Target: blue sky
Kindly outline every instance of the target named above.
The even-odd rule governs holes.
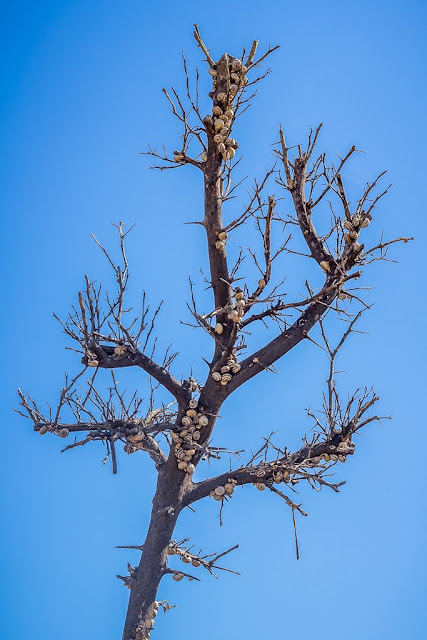
[[[348,166],[345,176],[354,191],[385,167],[394,186],[380,206],[369,232],[374,240],[384,228],[388,236],[413,235],[416,241],[392,251],[399,264],[374,264],[363,282],[373,288],[367,299],[376,304],[360,325],[368,335],[355,336],[344,352],[342,390],[373,384],[381,398],[381,414],[393,414],[393,421],[369,428],[358,442],[357,454],[336,476],[347,481],[340,494],[302,490],[302,499],[310,517],[298,521],[301,560],[295,560],[291,515],[280,501],[247,488],[234,497],[220,529],[215,506],[209,500],[181,519],[176,533],[209,552],[241,543],[228,564],[243,576],[224,575],[219,582],[205,575],[201,583],[164,583],[159,594],[179,607],[158,620],[156,637],[185,637],[196,628],[206,639],[297,633],[329,640],[424,638],[426,479],[424,459],[425,304],[423,266],[425,223],[425,67],[424,26],[427,13],[423,2],[269,2],[262,5],[236,0],[220,19],[214,16],[219,6],[188,2],[41,2],[11,2],[2,9],[0,130],[3,300],[7,301],[1,319],[4,344],[2,495],[3,526],[1,531],[4,619],[4,638],[112,639],[120,637],[129,593],[114,576],[137,558],[113,545],[142,543],[155,479],[150,459],[120,456],[118,476],[102,465],[103,451],[100,445],[60,455],[62,440],[34,436],[30,424],[12,412],[18,385],[41,401],[54,402],[66,369],[73,371],[77,365],[51,312],[65,316],[87,272],[99,280],[108,277],[105,265],[89,236],[92,231],[109,246],[114,246],[113,222],[137,223],[129,242],[134,294],[144,286],[153,305],[166,300],[157,328],[161,347],[172,341],[180,353],[175,372],[204,371],[199,353],[209,354],[203,337],[178,322],[187,317],[188,275],[197,278],[204,247],[199,228],[183,224],[201,216],[202,180],[190,167],[162,174],[148,171],[149,162],[139,154],[151,143],[177,148],[180,136],[160,90],[165,86],[183,87],[180,53],[184,49],[190,64],[205,68],[191,35],[196,21],[215,58],[227,51],[236,55],[256,37],[261,46],[281,44],[254,106],[239,123],[238,136],[247,174],[260,176],[269,159],[280,121],[291,143],[302,142],[310,126],[325,122],[319,146],[342,155],[353,143],[365,151]],[[225,407],[216,442],[256,449],[262,436],[277,429],[282,442],[297,447],[306,425],[304,407],[318,406],[327,365],[311,344],[303,344],[278,365],[280,376],[263,376],[240,391]],[[119,379],[129,387],[144,385],[139,373],[123,372]],[[302,276],[297,268],[286,273],[289,281]],[[259,406],[247,410],[255,392]]]

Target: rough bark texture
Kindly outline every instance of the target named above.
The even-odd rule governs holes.
[[[153,605],[155,601],[158,588],[167,568],[167,549],[172,538],[175,525],[182,507],[182,500],[185,493],[185,487],[189,481],[185,474],[177,469],[171,456],[169,460],[159,471],[158,480],[154,498],[150,522],[139,564],[131,578],[131,591],[126,619],[123,634],[123,640],[133,640],[138,637],[147,639],[153,626],[154,616]]]

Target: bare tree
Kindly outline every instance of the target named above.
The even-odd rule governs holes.
[[[158,363],[154,327],[160,307],[151,313],[143,293],[141,313],[135,317],[127,302],[129,267],[125,248],[126,228],[122,223],[117,225],[122,259],[119,265],[96,239],[111,267],[118,289],[111,295],[86,275],[85,285],[66,320],[60,323],[82,357],[82,370],[66,380],[56,408],[45,412],[28,396],[19,391],[21,414],[30,417],[38,434],[53,433],[63,438],[77,436],[64,451],[98,440],[106,446],[114,474],[117,470],[116,444],[123,443],[126,454],[145,452],[152,458],[158,477],[146,542],[125,547],[142,551],[140,561],[126,576],[118,576],[131,591],[123,640],[149,639],[158,610],[172,607],[156,597],[163,578],[198,580],[195,570],[200,567],[212,574],[225,569],[222,558],[236,547],[215,555],[195,551],[189,539],[177,540],[172,536],[180,513],[204,497],[217,501],[221,516],[237,487],[248,485],[275,493],[290,508],[295,526],[295,514],[307,515],[296,499],[296,483],[307,483],[316,490],[325,486],[337,492],[342,482],[333,482],[333,467],[355,454],[354,433],[382,418],[375,411],[378,398],[372,388],[360,387],[343,399],[336,383],[336,360],[345,341],[351,336],[359,319],[368,306],[357,283],[364,267],[377,260],[387,260],[390,245],[410,238],[383,239],[365,248],[363,237],[379,201],[389,189],[379,188],[384,172],[368,183],[357,198],[349,200],[341,173],[357,147],[351,147],[345,156],[334,161],[316,150],[321,125],[310,132],[305,144],[289,147],[282,128],[274,148],[272,166],[247,189],[247,199],[235,215],[223,220],[223,205],[231,201],[235,212],[240,181],[235,179],[237,141],[233,137],[234,122],[247,110],[262,79],[270,72],[261,65],[277,46],[257,57],[258,41],[237,57],[225,53],[215,62],[195,26],[194,36],[205,57],[213,84],[209,97],[212,101],[211,114],[203,116],[200,104],[198,71],[193,83],[183,57],[186,91],[182,97],[175,89],[163,90],[172,112],[182,126],[182,145],[173,155],[150,147],[147,154],[155,158],[155,169],[174,169],[189,165],[202,172],[204,181],[204,219],[197,222],[205,229],[210,272],[204,277],[212,296],[209,309],[201,309],[190,281],[190,324],[205,331],[213,347],[205,379],[200,381],[188,374],[179,379],[171,371],[176,354],[168,351]],[[330,365],[321,409],[307,412],[313,424],[298,450],[291,451],[266,433],[259,449],[243,462],[244,450],[234,452],[212,444],[212,434],[222,406],[232,393],[256,375],[274,370],[274,364],[305,339],[322,349]],[[284,286],[282,257],[305,256],[323,274],[321,285],[314,287],[305,279],[305,293],[292,300]],[[152,389],[147,407],[136,392],[130,397],[117,385],[114,370],[125,367],[138,367],[147,374]],[[235,461],[227,472],[193,483],[193,472],[202,461],[219,459],[224,455]],[[242,249],[232,265],[227,254],[228,241],[245,242],[243,231],[250,222],[259,240],[246,251]],[[340,320],[341,334],[332,339],[328,330],[335,317]],[[110,370],[111,384],[98,386],[102,370]],[[170,556],[178,556],[187,569],[170,567]],[[266,341],[264,329],[275,326],[275,338]],[[163,388],[170,400],[156,400]],[[317,340],[309,334],[316,324],[319,330]],[[295,530],[296,554],[299,548]]]

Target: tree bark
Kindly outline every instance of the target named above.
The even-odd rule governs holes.
[[[130,599],[122,639],[127,640],[145,640],[149,638],[154,622],[153,607],[161,580],[165,573],[167,565],[167,550],[180,512],[183,506],[182,500],[186,487],[191,481],[187,475],[177,469],[175,459],[172,453],[166,463],[160,467],[155,495],[153,499],[153,504],[150,522],[139,565],[132,576]]]

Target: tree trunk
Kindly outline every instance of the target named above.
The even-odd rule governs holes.
[[[187,476],[177,469],[175,458],[172,454],[168,461],[160,468],[155,496],[154,497],[151,518],[139,565],[132,576],[131,591],[128,609],[122,639],[127,640],[147,640],[154,625],[153,605],[155,601],[158,588],[167,566],[167,549],[173,533],[178,516],[182,507],[182,497],[185,491],[185,487],[189,480]]]

